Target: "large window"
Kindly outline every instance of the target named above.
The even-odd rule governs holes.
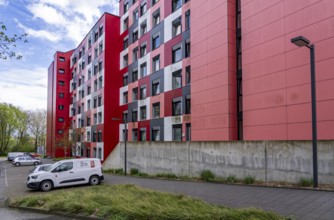
[[[180,34],[181,34],[182,30],[181,25],[181,16],[179,17],[173,21],[172,26],[172,36],[174,37]]]
[[[146,13],[147,9],[147,5],[146,2],[143,2],[140,8],[141,16]]]
[[[159,47],[160,45],[160,34],[158,33],[154,35],[153,36],[152,42],[153,50]]]
[[[128,65],[128,54],[126,54],[123,58],[123,67],[129,66]]]
[[[185,14],[185,28],[186,30],[190,29],[190,10],[188,10]]]
[[[134,101],[138,100],[138,88],[137,87],[133,89],[132,92],[132,101]]]
[[[102,106],[102,95],[99,95],[98,98],[98,107]]]
[[[172,115],[174,116],[178,116],[182,114],[182,112],[181,99],[179,98],[175,99],[174,98],[172,105]]]
[[[159,24],[160,22],[160,10],[159,9],[153,13],[153,27]]]
[[[127,30],[129,26],[129,21],[128,17],[126,18],[125,18],[123,22],[123,26],[124,30]]]
[[[160,118],[160,104],[159,102],[157,103],[152,104],[152,117],[155,118]]]
[[[173,138],[172,136],[173,141],[182,141],[182,125],[173,125]]]
[[[133,49],[133,52],[132,57],[134,63],[138,58],[138,47],[137,47]]]
[[[138,80],[138,69],[134,69],[132,72],[132,82],[134,82]]]
[[[146,97],[146,86],[142,86],[140,89],[140,99],[145,99]]]
[[[137,9],[133,12],[133,22],[136,22],[137,21],[139,17],[139,13]]]
[[[173,12],[180,8],[182,4],[181,1],[182,0],[172,0],[172,12]]]
[[[142,57],[146,55],[147,51],[146,46],[146,42],[144,45],[143,43],[140,47],[140,57]]]
[[[100,42],[99,45],[99,54],[101,54],[103,50],[103,42]]]
[[[123,95],[123,104],[129,103],[128,102],[128,92],[124,92]]]
[[[145,120],[147,117],[146,106],[142,106],[141,108],[140,106],[140,118],[141,120]]]
[[[138,39],[138,30],[137,29],[133,31],[133,42],[137,41]]]
[[[152,141],[160,141],[160,127],[153,127],[152,130]]]
[[[128,11],[129,7],[129,2],[126,2],[123,7],[124,7],[124,14]]]
[[[98,115],[98,123],[101,124],[102,122],[102,112],[99,112]]]
[[[160,92],[160,83],[158,78],[156,81],[155,79],[152,83],[152,95],[155,96],[153,95],[158,95]]]
[[[174,47],[172,51],[172,62],[174,63],[179,62],[182,58],[182,50],[180,45],[179,45],[175,47]]]
[[[153,72],[158,71],[160,68],[160,55],[155,56],[152,60],[152,68]]]
[[[182,77],[181,70],[178,71],[174,72],[173,71],[172,78],[172,87],[173,89],[180,88],[182,85]]]
[[[141,74],[141,78],[146,76],[147,74],[147,67],[146,62],[144,63],[140,66]]]
[[[133,109],[132,112],[132,122],[137,122],[138,120],[138,110],[137,109]]]

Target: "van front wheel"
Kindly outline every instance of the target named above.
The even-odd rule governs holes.
[[[50,191],[53,187],[53,185],[51,181],[50,180],[47,180],[43,181],[40,185],[40,190],[45,192]]]
[[[92,185],[98,185],[99,184],[99,180],[98,176],[91,176],[89,180],[89,184]]]

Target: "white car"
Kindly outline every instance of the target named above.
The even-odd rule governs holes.
[[[17,156],[19,157],[15,157],[12,161],[12,164],[16,166],[17,167],[23,165],[38,165],[42,163],[43,162],[39,159],[33,158],[29,156]]]
[[[83,159],[76,159],[62,160],[51,165],[50,167],[43,171],[34,172],[29,175],[26,184],[28,188],[34,189],[38,189],[42,191],[48,191],[56,187],[60,187],[84,184],[96,185],[100,183],[104,178],[102,171],[102,167],[100,159],[94,158],[87,158]]]
[[[44,164],[42,165],[38,165],[33,168],[35,169],[28,171],[31,173],[39,172],[40,171],[44,171],[48,169],[52,164]]]

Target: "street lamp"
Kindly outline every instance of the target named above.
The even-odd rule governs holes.
[[[126,177],[127,173],[127,121],[125,117],[123,118],[125,119],[116,118],[112,118],[112,120],[117,121],[123,121],[123,122],[125,125],[125,131],[124,140],[123,138],[124,142],[124,174]]]
[[[317,129],[316,108],[316,90],[315,69],[315,59],[314,48],[315,48],[314,44],[310,44],[309,40],[302,36],[297,36],[299,37],[292,38],[291,41],[294,44],[300,47],[307,46],[310,50],[310,54],[311,76],[311,87],[312,109],[312,133],[313,163],[313,186],[314,188],[318,187],[318,168],[317,147]]]

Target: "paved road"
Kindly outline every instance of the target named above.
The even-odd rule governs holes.
[[[210,203],[237,208],[254,207],[261,208],[265,210],[271,210],[286,216],[293,216],[297,219],[304,220],[334,220],[334,192],[330,192],[306,190],[299,190],[262,187],[232,185],[209,183],[175,181],[169,180],[163,180],[139,178],[127,176],[128,177],[121,176],[105,175],[105,184],[123,184],[128,183],[156,190],[167,192],[181,193],[205,200]],[[24,183],[28,172],[31,167],[14,167],[7,163],[6,166],[6,175],[8,184],[7,191],[7,196],[11,198],[20,197],[24,195],[35,195],[42,192],[32,191],[27,188]],[[3,183],[0,182],[0,187],[3,187]],[[67,188],[64,190],[71,190],[71,188]]]

